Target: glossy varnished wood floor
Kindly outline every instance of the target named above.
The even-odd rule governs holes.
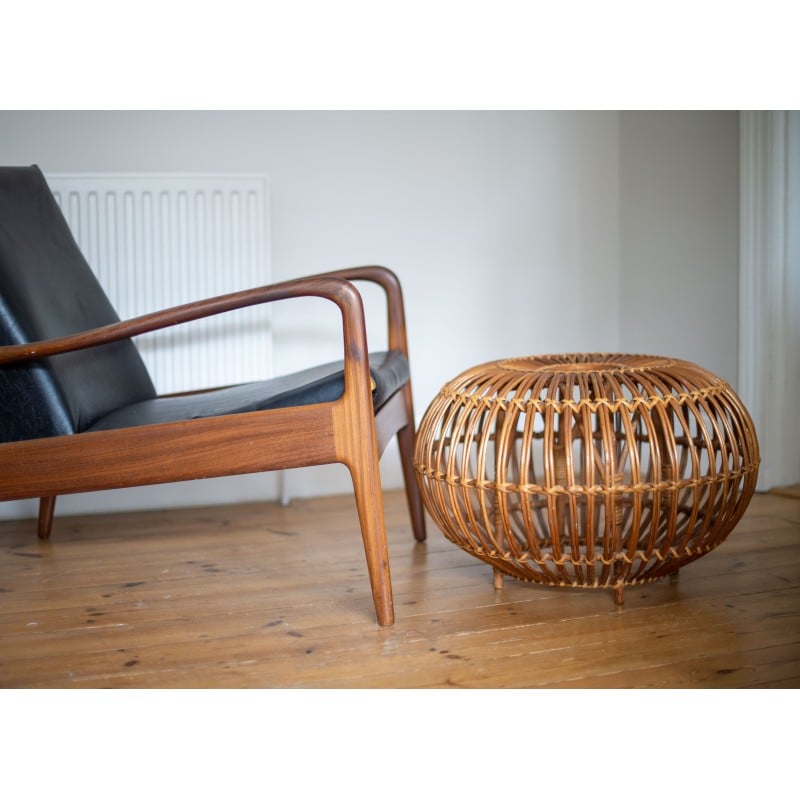
[[[286,509],[270,504],[56,519],[52,541],[38,542],[33,522],[0,522],[0,687],[646,687],[800,687],[800,496],[757,495],[737,529],[719,549],[684,569],[678,582],[628,588],[624,609],[615,609],[610,592],[536,587],[507,579],[504,590],[493,590],[491,570],[445,540],[431,523],[426,545],[413,543],[401,493],[389,493],[386,498],[397,620],[394,628],[379,628],[375,621],[352,497],[296,501]]]

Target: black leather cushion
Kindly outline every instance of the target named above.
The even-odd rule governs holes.
[[[60,337],[119,321],[118,317],[80,251],[40,170],[35,167],[0,167],[0,344],[17,344]],[[133,342],[125,341],[0,370],[0,402],[2,406],[0,442],[81,431],[112,410],[156,395],[153,385]]]
[[[68,434],[74,432],[74,427],[52,379],[42,364],[32,367],[16,365],[0,367],[0,442],[18,441],[27,439]]]
[[[161,397],[136,403],[115,411],[97,421],[89,430],[95,431],[162,423],[334,401],[342,396],[344,385],[343,362],[335,362],[278,378],[210,391],[172,397]],[[373,404],[377,411],[409,378],[408,362],[400,352],[389,352],[370,354],[370,371],[374,381]]]

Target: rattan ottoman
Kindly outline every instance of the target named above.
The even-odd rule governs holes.
[[[726,539],[743,514],[754,492],[759,464],[758,442],[750,416],[728,383],[693,363],[665,357],[623,354],[568,354],[512,358],[473,367],[446,384],[430,404],[417,430],[415,469],[426,509],[448,540],[495,568],[495,588],[501,588],[503,574],[545,585],[612,588],[617,605],[623,603],[625,586],[659,580],[714,549]]]

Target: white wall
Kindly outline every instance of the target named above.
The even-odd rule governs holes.
[[[736,387],[738,372],[739,169],[738,112],[657,112],[625,112],[620,115],[621,333],[621,349],[668,355],[695,361],[723,377]]]
[[[730,378],[735,378],[737,269],[727,259],[736,249],[737,120],[735,114],[651,114],[595,112],[0,112],[0,164],[38,163],[45,171],[139,171],[266,172],[271,179],[272,268],[276,280],[348,265],[382,262],[399,272],[406,298],[417,418],[443,382],[471,364],[502,356],[562,351],[632,349],[692,357]],[[274,476],[248,476],[189,485],[139,489],[62,498],[60,512],[276,497]],[[306,300],[275,307],[275,363],[278,371],[340,356],[336,312],[317,301]],[[345,468],[335,466],[289,473],[289,490],[295,496],[350,490]],[[369,330],[372,348],[383,346],[383,310],[375,293],[367,292],[368,308],[378,305]],[[397,454],[391,449],[381,462],[387,486],[401,486]],[[2,504],[0,516],[31,516],[36,506],[32,502]],[[703,290],[687,299],[685,281],[690,273]],[[677,308],[678,321],[666,312]]]

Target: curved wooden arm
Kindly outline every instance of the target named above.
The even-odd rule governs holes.
[[[330,300],[339,306],[343,315],[345,339],[345,357],[351,356],[353,349],[366,356],[366,339],[361,298],[355,287],[345,277],[333,273],[325,275],[303,278],[237,292],[189,303],[87,331],[51,340],[0,347],[0,366],[70,352],[126,339],[149,332],[240,308],[296,297],[313,296]]]
[[[313,277],[337,277],[352,281],[361,280],[372,282],[381,286],[387,297],[388,329],[388,343],[389,349],[401,351],[407,357],[408,351],[403,297],[400,281],[394,272],[383,266],[372,265],[358,267],[346,268],[320,274]]]

